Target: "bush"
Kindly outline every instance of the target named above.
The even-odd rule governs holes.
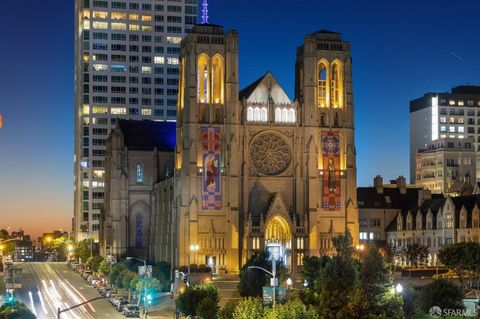
[[[176,302],[177,308],[181,312],[186,316],[196,316],[199,310],[200,303],[204,303],[204,308],[206,305],[210,305],[210,310],[215,309],[215,315],[218,308],[218,303],[219,299],[217,290],[215,285],[211,284],[205,285],[200,285],[193,287],[188,287],[184,292],[180,294]],[[203,301],[208,298],[211,301]],[[212,305],[217,305],[213,308]]]
[[[266,311],[265,319],[318,319],[318,315],[313,308],[306,308],[302,302],[298,299],[294,299],[289,301],[285,304],[280,304],[273,308]]]
[[[26,305],[21,302],[17,301],[15,301],[15,302],[3,304],[0,308],[0,318],[3,319],[35,319],[36,317],[30,311]]]
[[[203,319],[217,319],[218,308],[218,301],[211,298],[205,298],[200,301],[200,302],[197,308],[197,315],[201,317]]]
[[[442,279],[438,279],[433,282],[425,286],[422,291],[420,297],[422,308],[427,313],[432,306],[440,306],[445,309],[464,309],[462,289],[454,284],[446,280]]]
[[[228,301],[224,307],[218,312],[218,319],[230,319],[234,318],[234,313],[237,306],[234,302],[230,301]]]
[[[248,297],[250,298],[243,299],[238,305],[235,310],[234,314],[233,319],[264,319],[265,312],[260,298],[256,298]]]

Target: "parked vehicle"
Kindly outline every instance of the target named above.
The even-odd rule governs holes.
[[[125,317],[136,318],[140,318],[140,311],[138,306],[136,305],[128,304],[123,307],[123,313]]]

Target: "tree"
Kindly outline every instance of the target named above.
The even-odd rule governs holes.
[[[273,308],[266,310],[265,318],[268,319],[317,319],[318,315],[313,308],[306,308],[302,302],[298,299],[294,299],[284,304],[280,304]]]
[[[118,288],[117,281],[123,271],[127,270],[128,268],[125,264],[121,263],[116,263],[118,264],[113,265],[109,275],[110,282],[114,284],[115,284]]]
[[[105,275],[108,276],[110,272],[110,267],[111,267],[110,263],[106,260],[102,260],[99,266],[99,271]]]
[[[161,261],[153,265],[152,274],[153,277],[158,279],[160,283],[160,290],[164,292],[165,292],[170,290],[171,274],[171,264],[167,262],[163,261]]]
[[[240,282],[238,288],[241,296],[245,297],[249,296],[253,297],[262,295],[262,287],[266,286],[271,276],[260,269],[250,269],[247,267],[254,266],[261,267],[271,272],[272,267],[272,262],[268,251],[263,251],[252,255],[247,261],[240,271]],[[285,275],[286,270],[281,260],[277,260],[276,263],[277,279],[278,277],[280,282]]]
[[[422,291],[420,297],[422,308],[424,312],[428,312],[431,307],[436,306],[440,306],[444,309],[464,309],[462,289],[454,284],[446,280],[442,279],[438,279],[433,282],[425,286]]]
[[[400,295],[396,294],[393,290],[393,277],[391,272],[387,267],[382,256],[377,249],[370,249],[363,259],[360,271],[361,302],[365,308],[364,310],[368,312],[368,316],[375,318],[403,318],[402,303],[402,299]]]
[[[200,301],[200,302],[197,308],[197,315],[203,319],[217,319],[218,309],[219,311],[218,301],[214,300],[211,298],[205,298]]]
[[[176,303],[178,309],[186,316],[195,316],[199,314],[200,306],[203,303],[201,311],[206,311],[205,307],[210,306],[211,311],[217,313],[218,309],[219,296],[215,285],[211,284],[205,284],[203,285],[198,285],[193,287],[189,287],[182,293],[178,296]],[[209,301],[205,301],[205,299],[209,299]],[[213,305],[217,305],[214,308]]]
[[[480,276],[480,244],[471,242],[466,243],[459,243],[445,247],[440,250],[438,255],[440,262],[453,271],[459,276],[462,288],[465,288],[465,276],[467,276],[468,281],[468,286],[473,287],[478,287],[478,283]]]
[[[410,265],[410,274],[411,276],[412,267],[416,267],[424,265],[428,262],[429,251],[427,247],[418,243],[414,243],[406,246],[401,252],[405,261]]]
[[[10,241],[2,244],[1,245],[2,254],[6,256],[11,255],[13,255],[15,248],[15,243],[14,241]],[[3,241],[7,240],[12,239],[7,230],[3,229],[1,229],[0,232],[0,242]]]
[[[241,300],[235,310],[234,314],[233,319],[264,319],[265,311],[260,298],[256,298],[248,297],[248,298]]]
[[[91,239],[85,239],[77,243],[75,250],[76,255],[84,262],[91,256],[95,256],[99,254],[98,244],[93,243]]]
[[[413,289],[409,287],[405,287],[403,294],[403,308],[405,315],[405,319],[426,319],[426,316],[422,309],[419,293]]]
[[[218,319],[232,319],[234,316],[235,310],[237,306],[237,304],[231,301],[228,301],[223,308],[219,310],[218,315]]]
[[[321,288],[321,277],[326,265],[331,259],[327,256],[318,257],[316,256],[305,256],[303,259],[303,266],[301,272],[303,281],[307,283],[307,287],[303,290],[300,293],[301,298],[304,303],[312,305],[318,303],[318,293]]]
[[[100,265],[100,264],[104,259],[102,256],[98,255],[91,257],[88,258],[86,263],[94,272],[98,272]]]
[[[33,319],[37,318],[35,317],[24,303],[17,301],[9,303],[7,303],[3,304],[0,308],[0,318],[3,319]]]

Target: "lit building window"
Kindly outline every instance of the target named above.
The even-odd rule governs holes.
[[[458,103],[459,106],[464,106],[464,101],[463,100],[459,100]]]
[[[341,103],[342,103],[341,99],[342,87],[341,68],[339,64],[337,63],[333,63],[331,69],[331,85],[330,90],[331,88],[330,98],[331,104],[334,108],[341,107],[342,107]]]
[[[95,21],[93,23],[93,28],[96,29],[108,29],[109,24],[107,23],[109,22],[105,22]]]
[[[361,240],[365,240],[369,239],[367,237],[367,233],[365,232],[360,232],[360,234],[359,239]]]
[[[458,132],[460,133],[464,133],[464,128],[465,127],[461,126],[459,127],[458,128]]]
[[[126,13],[116,12],[112,12],[111,15],[111,19],[114,20],[125,20],[127,16],[127,14]]]
[[[90,113],[90,106],[88,105],[83,105],[83,114],[85,114],[85,115]]]
[[[319,67],[318,80],[318,106],[323,107],[325,107],[327,102],[326,100],[327,96],[327,69],[325,65],[326,64],[320,63]]]
[[[167,58],[167,64],[172,65],[177,65],[179,64],[179,60],[178,58],[168,57]]]
[[[100,19],[107,19],[108,17],[108,13],[103,11],[93,11],[93,18]]]
[[[289,109],[285,108],[276,108],[275,111],[275,122],[282,123],[295,123],[296,121],[296,111],[292,108]]]
[[[140,28],[139,25],[135,24],[130,24],[129,26],[129,30],[132,31],[139,31]]]
[[[95,71],[108,71],[108,65],[106,64],[93,64],[92,67]]]
[[[142,115],[145,116],[151,116],[152,114],[152,110],[150,109],[142,109],[141,112]]]
[[[209,65],[209,58],[206,54],[202,54],[198,57],[197,66],[197,101],[200,103],[209,103],[209,71],[208,73]]]
[[[93,173],[93,177],[96,178],[102,178],[104,177],[104,173],[106,173],[102,170],[94,170]]]
[[[143,165],[139,163],[136,168],[136,179],[137,183],[143,183],[144,179],[144,170]]]
[[[151,74],[152,70],[152,68],[148,66],[142,66],[141,71],[144,74]]]
[[[178,44],[180,43],[182,38],[181,37],[177,37],[167,36],[167,43],[170,44]]]
[[[455,127],[453,126],[449,126],[449,132],[455,132]]]
[[[212,57],[211,61],[212,67],[212,97],[213,103],[220,104],[224,104],[224,60],[222,56],[217,54]]]
[[[139,20],[139,15],[137,14],[130,14],[129,16],[129,20]]]
[[[154,59],[154,63],[157,64],[164,64],[165,62],[165,57],[161,56],[155,56]]]
[[[147,32],[153,31],[152,30],[152,26],[148,25],[143,25],[142,27],[142,31]]]
[[[150,15],[142,15],[142,21],[152,21],[152,16]]]
[[[126,108],[124,108],[112,107],[111,110],[111,114],[116,115],[125,115],[126,113]]]
[[[90,28],[90,20],[84,20],[83,23],[83,29],[85,30],[89,30]]]
[[[455,101],[453,100],[449,100],[449,105],[455,105]]]
[[[268,112],[266,107],[264,107],[260,109],[260,121],[263,122],[267,122],[268,116]]]
[[[92,109],[92,113],[95,114],[108,114],[108,108],[106,107],[102,107],[94,106]]]
[[[111,24],[111,29],[114,30],[125,30],[127,29],[127,25],[125,23],[113,22]]]

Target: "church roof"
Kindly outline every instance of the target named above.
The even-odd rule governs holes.
[[[165,122],[145,120],[140,121],[134,120],[124,120],[120,119],[117,126],[121,131],[124,137],[125,146],[133,150],[150,150],[155,148],[159,151],[167,151],[172,152],[175,150],[176,142],[176,122]]]
[[[288,104],[292,103],[288,96],[270,71],[264,75],[242,90],[240,91],[239,96],[240,100],[244,99],[250,102],[257,103],[267,103],[272,101],[276,104]]]

